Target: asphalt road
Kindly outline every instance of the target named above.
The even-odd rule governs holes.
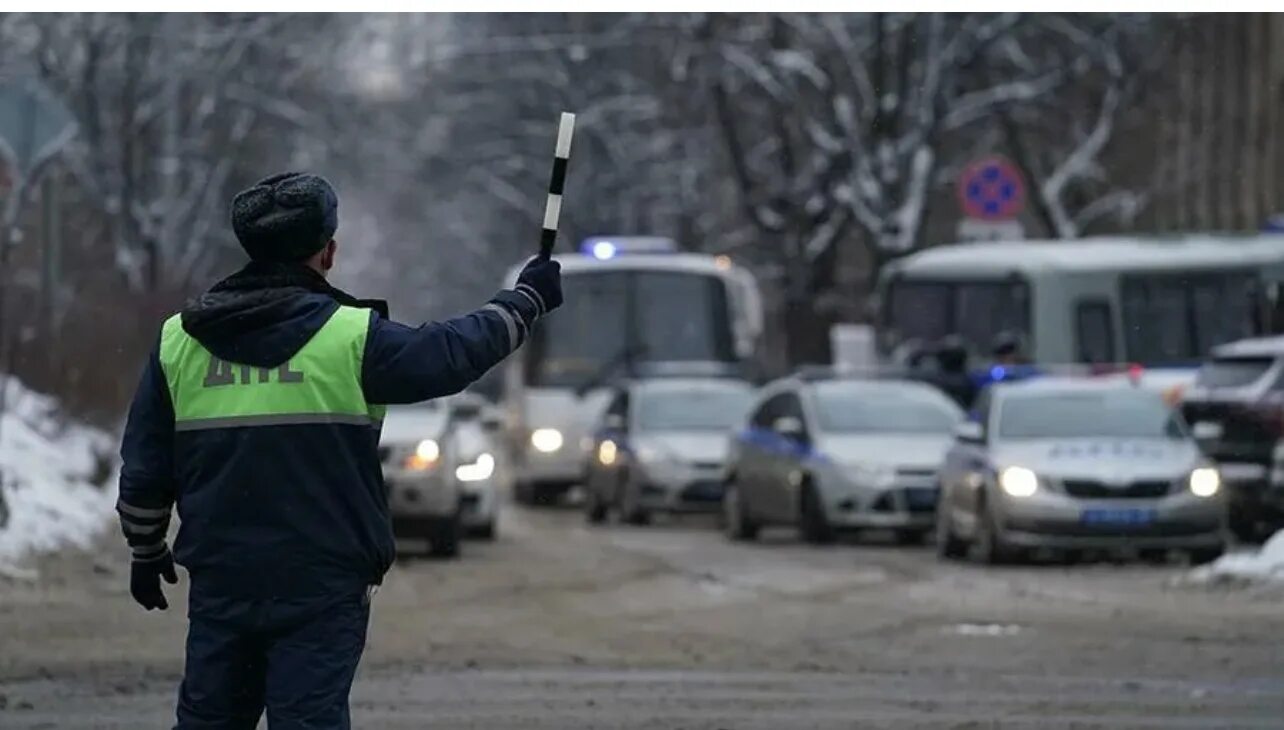
[[[407,560],[399,563],[376,598],[370,645],[352,697],[356,728],[594,728],[655,728],[719,730],[833,728],[1284,728],[1284,596],[1271,590],[1184,585],[1180,566],[1098,564],[990,569],[938,562],[930,549],[863,543],[812,549],[785,531],[752,545],[730,544],[704,520],[688,518],[645,528],[589,527],[571,510],[510,508],[494,544],[467,543],[460,561]],[[144,613],[128,601],[123,549],[108,538],[97,553],[69,552],[42,559],[40,583],[0,583],[0,729],[168,727],[181,664],[183,602],[162,615]]]

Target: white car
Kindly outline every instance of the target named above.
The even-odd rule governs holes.
[[[394,534],[403,537],[426,539],[434,556],[453,557],[458,554],[462,527],[463,502],[460,486],[454,474],[457,467],[457,457],[448,437],[450,421],[448,407],[441,401],[430,401],[420,404],[389,407],[383,423],[379,451]]]
[[[450,418],[446,436],[450,451],[456,456],[453,475],[461,496],[461,513],[462,525],[470,537],[491,540],[496,537],[499,497],[509,473],[500,443],[502,420],[496,408],[479,396],[465,392],[447,400]]]
[[[902,543],[919,542],[933,527],[938,488],[937,471],[963,413],[951,399],[926,384],[901,380],[860,379],[829,374],[784,379],[764,387],[744,429],[735,439],[722,503],[725,529],[733,540],[753,539],[763,525],[797,525],[804,539],[817,544],[832,540],[837,530],[891,529]]]
[[[590,524],[603,522],[612,508],[629,524],[645,524],[654,511],[673,512],[716,511],[720,505],[728,450],[728,434],[742,419],[753,399],[753,388],[739,379],[675,377],[638,380],[616,388],[592,438],[585,490],[585,515]]]
[[[1225,546],[1225,502],[1218,469],[1203,455],[1179,415],[1157,391],[1120,381],[1051,377],[994,386],[977,401],[977,420],[962,424],[942,470],[942,494],[938,509],[937,546],[943,558],[958,558],[970,553],[983,563],[1019,559],[1037,547],[1062,550],[1128,548],[1165,556],[1169,550],[1185,550],[1196,563],[1219,557]]]

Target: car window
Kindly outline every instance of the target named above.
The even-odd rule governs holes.
[[[930,388],[913,388],[901,386],[876,386],[862,385],[854,387],[847,383],[835,382],[818,384],[816,396],[816,413],[821,431],[841,433],[930,433],[949,434],[963,417],[962,411],[950,399]]]
[[[637,423],[640,430],[713,430],[724,431],[742,422],[749,408],[752,395],[748,389],[743,390],[724,387],[702,388],[695,387],[659,391],[640,394],[637,403]]]
[[[1274,362],[1274,358],[1264,357],[1237,357],[1235,358],[1217,358],[1207,361],[1199,370],[1196,377],[1196,385],[1209,388],[1246,386],[1256,381],[1264,375]]]
[[[788,403],[791,393],[780,393],[771,397],[761,405],[753,417],[752,422],[753,427],[770,429],[778,418],[788,414],[789,407]]]
[[[1092,438],[1186,438],[1186,432],[1176,412],[1166,404],[1158,392],[1142,389],[1063,392],[1008,394],[999,405],[997,432],[1000,440]]]

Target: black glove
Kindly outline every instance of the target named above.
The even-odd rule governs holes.
[[[533,298],[538,309],[538,317],[551,312],[563,303],[560,275],[560,263],[554,260],[535,257],[520,272],[515,290]]]
[[[168,584],[175,584],[178,580],[172,555],[167,550],[162,557],[145,561],[135,561],[131,564],[130,591],[136,602],[147,610],[157,609],[165,610],[169,607],[161,586],[162,576]]]

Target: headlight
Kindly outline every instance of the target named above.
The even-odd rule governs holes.
[[[1034,494],[1038,488],[1038,479],[1036,474],[1028,468],[1014,466],[1004,469],[999,476],[999,484],[1003,491],[1013,497],[1028,497]]]
[[[531,435],[530,441],[533,448],[542,453],[552,453],[557,451],[563,447],[563,435],[559,430],[552,428],[540,428],[534,430]]]
[[[612,466],[616,461],[618,449],[615,443],[610,440],[605,440],[599,445],[597,456],[600,463],[605,466]]]
[[[853,478],[859,485],[877,488],[884,488],[891,485],[895,481],[896,473],[894,469],[886,465],[870,464],[852,464],[851,468]]]
[[[440,455],[440,449],[438,443],[432,439],[424,439],[417,444],[414,452],[405,459],[404,465],[406,469],[418,471],[426,470],[435,465]]]
[[[483,452],[471,463],[464,464],[457,467],[455,473],[457,479],[462,482],[473,482],[486,480],[494,474],[495,462],[494,457],[489,453]]]
[[[1220,476],[1216,469],[1209,467],[1201,467],[1193,470],[1189,477],[1189,487],[1191,492],[1197,496],[1206,498],[1214,496],[1220,490]]]

